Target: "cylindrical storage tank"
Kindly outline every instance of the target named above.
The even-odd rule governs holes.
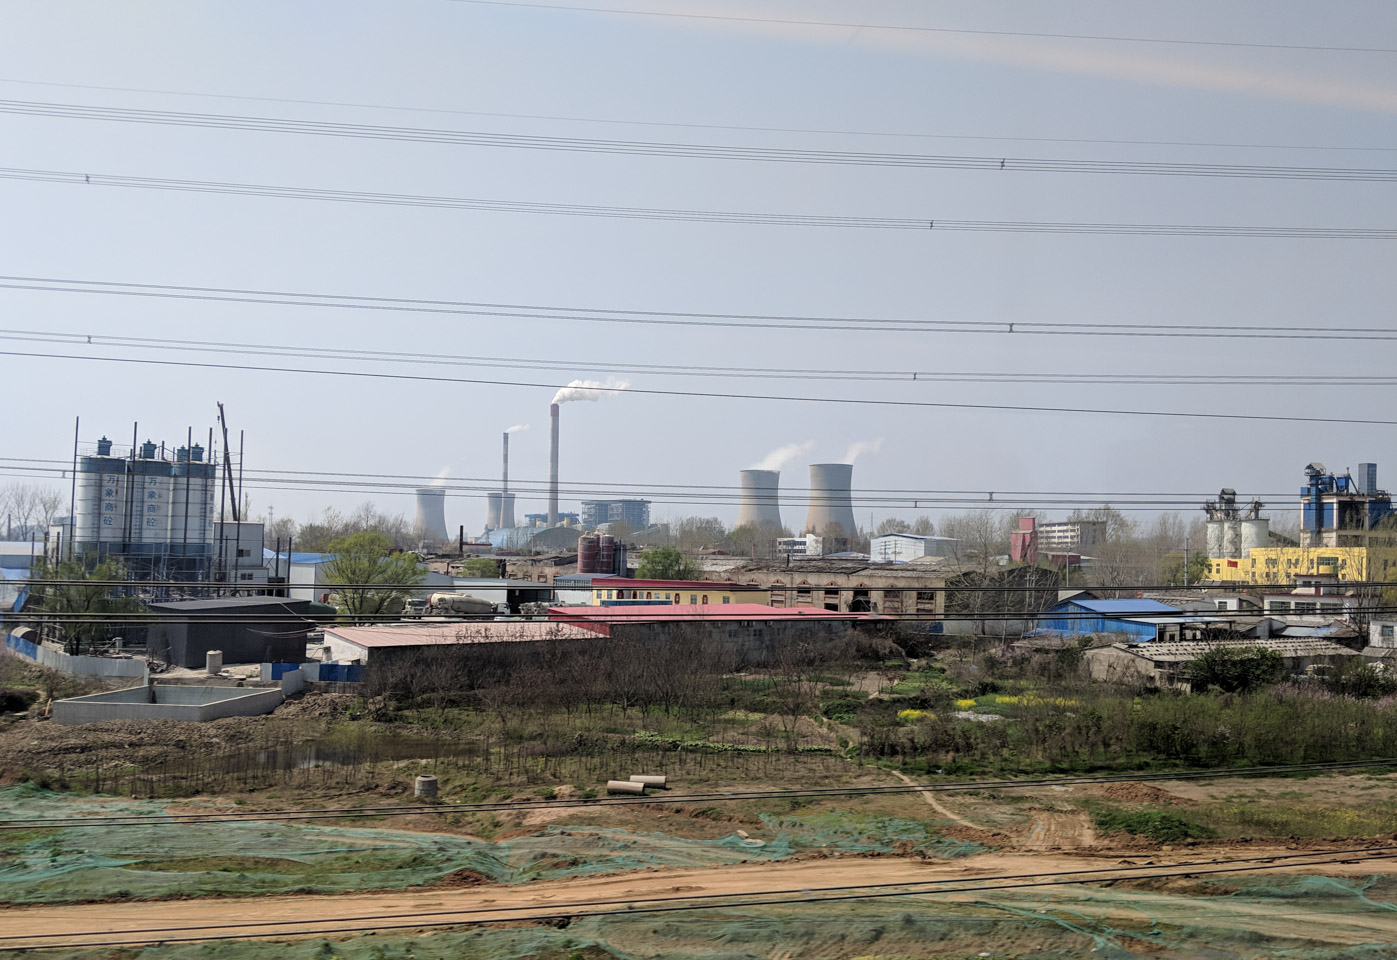
[[[741,499],[736,526],[765,527],[775,529],[781,529],[779,505],[779,471],[771,470],[748,469],[740,472]]]
[[[836,524],[844,537],[854,537],[858,531],[852,508],[852,464],[840,463],[810,464],[810,503],[802,533],[813,533],[823,536]]]
[[[79,458],[75,510],[75,543],[90,543],[118,541],[123,540],[126,514],[126,483],[128,462],[120,458],[101,456]]]
[[[602,534],[599,538],[598,568],[596,572],[603,574],[616,574],[616,538],[610,534]]]
[[[414,789],[414,796],[424,798],[436,798],[438,794],[438,778],[434,775],[421,775],[415,778]]]
[[[206,654],[206,672],[211,675],[218,675],[223,670],[223,655],[221,650],[209,650]]]
[[[1223,528],[1223,558],[1230,559],[1237,559],[1241,557],[1240,544],[1240,521],[1234,520],[1224,521]]]
[[[1225,522],[1220,520],[1209,520],[1206,525],[1206,546],[1207,556],[1212,559],[1223,559],[1223,547],[1224,535],[1223,528]]]
[[[606,786],[607,792],[611,794],[622,794],[639,795],[644,794],[646,788],[646,784],[629,781],[613,780],[609,780]]]
[[[667,776],[661,775],[633,775],[628,778],[631,782],[643,784],[648,787],[667,788]]]
[[[422,538],[441,542],[451,539],[444,517],[445,492],[442,488],[432,487],[416,489],[416,510],[415,529]]]
[[[487,511],[486,528],[492,530],[501,529],[502,494],[498,492],[488,492],[487,497]]]
[[[608,572],[600,567],[600,537],[596,535],[585,535],[578,538],[578,564],[577,573],[582,574],[596,574]]]
[[[144,457],[130,463],[130,476],[133,487],[131,502],[131,543],[167,545],[171,539],[171,515],[173,496],[173,465],[168,461]],[[154,454],[154,444],[147,442],[141,452]],[[181,521],[183,516],[181,503]]]
[[[502,493],[501,497],[500,520],[498,529],[512,529],[516,526],[515,515],[515,494],[509,493]]]
[[[1248,556],[1252,549],[1270,546],[1269,520],[1261,518],[1241,520],[1240,539],[1241,556]]]

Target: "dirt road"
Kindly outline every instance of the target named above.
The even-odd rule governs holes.
[[[729,866],[718,869],[673,869],[511,886],[487,884],[366,895],[277,897],[28,907],[0,910],[0,948],[128,944],[268,936],[291,938],[343,934],[362,929],[415,929],[503,919],[522,920],[595,910],[626,911],[685,904],[702,897],[785,893],[791,896],[820,896],[820,888],[939,881],[967,882],[1083,871],[1118,871],[1127,864],[1142,865],[1141,872],[1203,875],[1209,869],[1199,863],[1219,857],[1282,857],[1297,851],[1251,847],[1241,851],[1193,849],[1186,853],[1130,857],[1019,853],[995,853],[953,861],[888,858],[842,858]],[[995,892],[996,898],[1018,899],[1033,907],[1069,899],[1075,912],[1103,917],[1129,916],[1144,899],[1152,915],[1185,910],[1194,918],[1214,908],[1210,900],[1222,901],[1231,922],[1259,930],[1294,925],[1337,943],[1397,942],[1397,914],[1382,912],[1360,916],[1325,917],[1323,903],[1313,910],[1291,899],[1241,909],[1235,899],[1134,892],[1127,898],[1114,889],[1057,886]],[[1397,860],[1357,859],[1320,865],[1286,864],[1284,872],[1360,876],[1397,872]],[[943,892],[937,900],[961,902],[983,897],[982,892]]]

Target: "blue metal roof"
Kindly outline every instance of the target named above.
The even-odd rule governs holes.
[[[1094,613],[1136,616],[1154,613],[1178,613],[1175,608],[1161,602],[1147,599],[1106,599],[1077,599],[1069,598],[1064,604],[1073,604]]]
[[[335,554],[323,553],[309,553],[291,552],[289,562],[303,564],[319,564],[328,562],[334,559]],[[264,548],[263,552],[264,560],[270,560],[277,559],[286,562],[287,554]]]

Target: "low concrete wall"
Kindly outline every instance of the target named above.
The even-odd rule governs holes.
[[[261,715],[273,711],[284,699],[281,689],[239,688],[164,684],[113,691],[53,702],[52,716],[55,722],[63,724],[80,724],[119,719],[163,719],[202,722],[224,717]]]
[[[7,634],[6,645],[8,649],[42,666],[73,676],[92,676],[118,678],[148,678],[145,659],[83,656],[75,656]]]

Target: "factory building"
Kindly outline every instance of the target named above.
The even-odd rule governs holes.
[[[905,533],[898,533],[872,538],[870,546],[870,559],[876,563],[901,563],[930,558],[952,558],[957,556],[962,541],[953,538]]]
[[[592,604],[596,606],[606,606],[648,603],[700,606],[731,604],[767,604],[769,592],[757,585],[715,581],[679,581],[626,579],[611,577],[602,577],[593,581]]]
[[[1093,520],[1068,520],[1070,521],[1037,522],[1035,526],[1037,545],[1043,552],[1067,551],[1094,546],[1106,542],[1107,526],[1105,521]]]
[[[651,502],[643,499],[619,499],[615,500],[584,500],[581,504],[581,525],[585,528],[594,530],[606,524],[622,522],[635,531],[646,530],[650,525],[650,514]]]
[[[1323,464],[1311,463],[1305,470],[1305,482],[1300,491],[1302,510],[1302,529],[1300,543],[1301,547],[1367,546],[1369,532],[1393,512],[1390,493],[1377,487],[1377,465],[1373,463],[1360,463],[1356,476],[1347,473],[1341,476],[1326,471]]]
[[[861,560],[843,560],[826,557],[795,561],[787,558],[748,561],[725,572],[729,579],[766,590],[771,606],[786,608],[813,608],[836,612],[864,612],[894,614],[945,614],[946,575],[923,564],[874,564]]]

